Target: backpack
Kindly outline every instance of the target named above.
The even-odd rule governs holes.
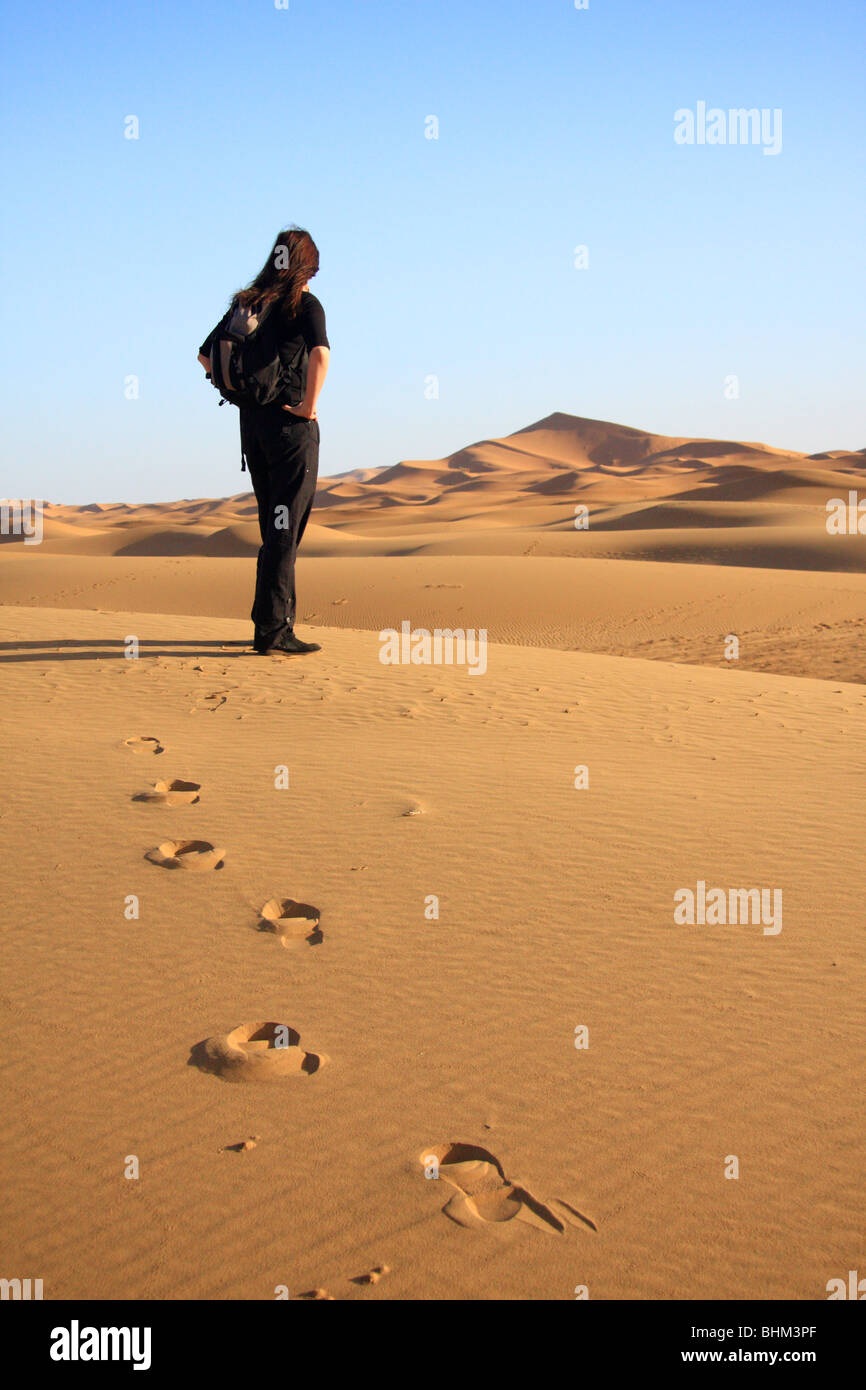
[[[234,302],[212,333],[209,352],[211,367],[210,378],[222,397],[220,405],[228,402],[239,407],[272,405],[289,395],[289,404],[297,404],[302,399],[308,354],[304,344],[287,365],[280,356],[278,336],[273,332],[276,318],[270,317],[267,308],[262,315],[257,306],[246,306]]]

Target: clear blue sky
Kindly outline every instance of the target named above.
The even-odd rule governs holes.
[[[3,383],[8,403],[2,493],[74,502],[219,496],[242,489],[234,408],[220,409],[195,359],[198,345],[234,290],[257,273],[281,224],[307,225],[320,246],[322,269],[312,285],[327,310],[333,365],[320,405],[322,473],[445,454],[479,438],[508,433],[556,409],[665,433],[744,438],[802,450],[864,446],[864,46],[866,10],[861,0],[591,0],[587,11],[566,0],[295,0],[283,11],[270,0],[160,0],[5,6],[4,119],[7,129]],[[676,145],[673,112],[697,106],[782,108],[783,152],[766,156],[760,146]],[[589,246],[589,269],[573,268],[575,246]],[[124,139],[126,116],[139,117],[140,139]],[[126,376],[139,377],[140,399],[124,399]],[[439,117],[439,140],[424,139],[427,116]],[[724,397],[727,376],[739,377],[739,400]],[[439,399],[425,398],[427,376],[439,377]]]

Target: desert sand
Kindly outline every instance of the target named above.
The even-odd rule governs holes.
[[[558,413],[514,435],[473,445],[448,458],[324,478],[299,567],[301,631],[324,649],[303,660],[260,659],[246,645],[256,525],[250,496],[155,504],[46,505],[42,545],[0,545],[5,851],[3,1005],[6,1031],[3,1269],[44,1280],[46,1298],[551,1299],[826,1298],[826,1282],[862,1264],[863,912],[862,835],[866,738],[866,535],[828,535],[825,502],[864,487],[865,455],[832,449],[810,457],[733,441],[675,440]],[[491,637],[483,676],[457,666],[382,665],[378,630],[408,619],[417,627],[485,627]],[[675,922],[675,893],[698,885],[782,890],[782,928]],[[589,508],[588,530],[573,527],[578,505]]]

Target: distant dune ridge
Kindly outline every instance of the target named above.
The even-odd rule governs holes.
[[[423,529],[437,553],[491,554],[580,555],[680,559],[685,538],[690,552],[712,541],[711,532],[739,530],[746,545],[740,551],[729,533],[722,541],[724,555],[707,553],[710,562],[778,565],[792,568],[866,570],[866,537],[826,537],[826,502],[866,484],[866,451],[827,450],[812,456],[739,441],[665,437],[620,425],[556,412],[506,437],[482,440],[437,460],[405,460],[380,468],[356,469],[319,480],[315,519],[304,544],[307,555],[402,554],[407,534],[418,554],[417,531]],[[45,505],[44,546],[59,554],[243,557],[257,552],[256,504],[250,492],[223,498],[139,504]],[[755,556],[756,528],[780,528],[781,534],[766,538],[777,559]],[[589,508],[588,530],[574,529],[576,505]],[[611,533],[623,533],[613,549]]]
[[[827,502],[866,494],[866,454],[832,449],[810,457],[753,443],[668,437],[557,412],[508,436],[480,441],[443,458],[353,470],[320,480],[316,509],[304,536],[299,567],[299,622],[378,632],[409,619],[418,627],[483,627],[492,642],[723,666],[725,634],[741,635],[740,668],[862,683],[866,677],[866,533],[830,534]],[[259,536],[255,498],[247,492],[229,497],[140,504],[45,505],[43,543],[31,546],[14,537],[0,547],[0,590],[9,605],[244,618],[248,614]],[[228,456],[220,476],[232,476]]]

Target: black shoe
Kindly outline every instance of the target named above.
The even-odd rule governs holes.
[[[264,654],[286,636],[292,636],[292,630],[284,624],[278,627],[266,630],[255,624],[253,643],[254,650],[259,654]]]
[[[321,650],[321,645],[314,643],[307,643],[298,638],[294,633],[286,629],[267,644],[258,649],[263,655],[283,655],[288,656],[312,653]]]

